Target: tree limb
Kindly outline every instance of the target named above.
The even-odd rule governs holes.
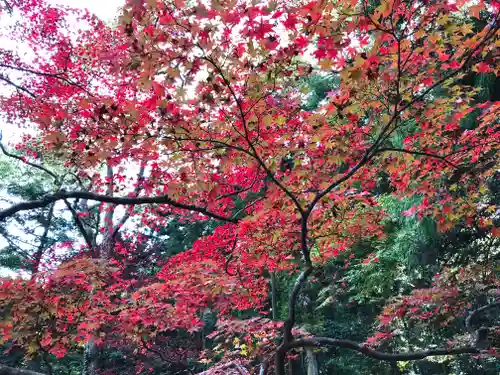
[[[90,251],[93,251],[93,246],[92,241],[88,233],[83,224],[83,223],[75,209],[71,206],[70,202],[66,199],[63,200],[66,206],[71,213],[74,221],[81,234],[85,241]]]
[[[312,267],[307,267],[299,276],[296,281],[293,288],[288,301],[288,317],[285,322],[284,331],[285,329],[284,340],[285,346],[292,338],[292,329],[295,324],[296,316],[296,301],[297,299],[303,284],[304,284],[310,274],[312,273],[313,269]]]
[[[36,99],[36,95],[28,89],[24,87],[17,84],[4,75],[0,74],[0,80],[5,82],[9,85],[13,86],[16,90],[21,91],[22,91],[30,96],[31,98]]]
[[[363,345],[350,340],[345,340],[322,337],[312,337],[303,339],[295,340],[291,342],[283,348],[284,352],[295,348],[315,346],[314,347],[326,345],[349,349],[356,351],[374,359],[386,361],[401,361],[418,360],[433,356],[469,354],[476,354],[481,352],[477,347],[464,347],[444,349],[430,349],[421,351],[405,353],[386,353],[375,350]]]
[[[53,217],[55,202],[50,205],[49,211],[46,218],[45,217],[44,230],[39,245],[33,259],[34,263],[32,269],[32,279],[38,273],[41,260],[45,247]]]
[[[59,180],[59,177],[54,173],[41,165],[25,160],[24,158],[17,155],[11,153],[7,151],[2,143],[0,141],[0,149],[4,155],[8,156],[8,157],[16,159],[22,162],[27,165],[40,170],[46,173],[52,177],[56,182],[56,184]],[[0,134],[0,138],[1,140],[1,136]]]
[[[496,34],[500,27],[498,20],[500,13],[495,16],[495,26],[490,29],[483,38],[469,53],[460,67],[446,75],[433,84],[395,112],[381,131],[373,145],[368,148],[360,160],[352,169],[339,179],[333,182],[325,189],[314,198],[308,206],[306,212],[310,213],[318,201],[319,201],[326,195],[336,187],[350,178],[363,166],[372,159],[373,155],[378,151],[379,147],[385,139],[385,135],[395,121],[399,118],[400,114],[416,103],[423,99],[428,94],[448,80],[454,77],[464,70],[470,67],[474,54],[482,48],[486,43],[490,39]]]
[[[487,310],[500,306],[500,299],[499,299],[494,302],[488,304],[474,310],[468,315],[465,321],[465,326],[466,324],[467,331],[472,333],[474,330],[472,326],[472,323],[475,317],[480,314]]]
[[[434,158],[442,161],[446,164],[450,166],[455,169],[459,169],[459,167],[455,164],[447,160],[445,156],[443,156],[436,154],[430,153],[414,150],[395,148],[388,147],[384,147],[377,150],[377,153],[386,152],[398,152],[405,153],[413,155],[429,157],[430,158]]]
[[[144,176],[146,165],[142,164],[139,171],[137,178],[137,184],[134,190],[134,197],[138,197],[140,192],[142,188],[142,182],[144,178]],[[115,226],[111,235],[112,239],[116,238],[120,230],[129,218],[131,214],[127,211],[121,219],[119,223]]]
[[[45,374],[28,370],[24,369],[20,369],[7,366],[0,364],[0,374],[5,375],[45,375]]]
[[[223,216],[210,211],[205,208],[194,205],[181,203],[172,199],[167,195],[151,197],[137,197],[133,198],[127,197],[117,197],[83,191],[66,192],[62,191],[54,194],[48,195],[41,199],[37,200],[27,201],[15,204],[8,208],[0,211],[0,221],[5,219],[19,212],[44,207],[54,202],[61,200],[74,198],[92,200],[107,203],[127,205],[158,204],[166,204],[176,208],[197,212],[209,217],[219,220],[234,223],[238,222],[238,219],[231,217]]]

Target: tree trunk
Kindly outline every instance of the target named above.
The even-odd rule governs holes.
[[[278,311],[277,310],[277,283],[276,272],[272,272],[271,275],[271,290],[272,298],[271,302],[272,312],[272,318],[275,322],[276,321],[278,317],[277,316]]]
[[[289,375],[294,375],[294,368],[293,370],[294,364],[293,360],[289,358],[288,361],[288,363]]]
[[[82,375],[97,375],[97,346],[92,338],[84,345],[84,350],[82,370]]]
[[[314,353],[312,348],[307,347],[306,350],[307,373],[307,375],[319,375],[319,370],[317,361],[316,354]]]

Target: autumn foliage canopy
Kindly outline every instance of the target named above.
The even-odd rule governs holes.
[[[40,166],[40,173],[51,173],[56,187],[41,199],[4,206],[0,218],[8,223],[14,215],[51,205],[68,211],[81,233],[81,241],[53,244],[53,256],[46,257],[30,279],[3,279],[0,284],[0,305],[9,306],[0,327],[2,340],[12,340],[32,354],[42,350],[59,357],[87,341],[113,346],[126,341],[145,351],[162,333],[179,329],[195,332],[203,327],[202,313],[207,308],[218,313],[222,335],[234,310],[255,310],[264,315],[269,311],[269,273],[286,272],[297,280],[289,298],[288,319],[281,324],[250,320],[246,326],[249,351],[282,375],[287,352],[301,347],[327,345],[345,347],[382,360],[422,358],[433,354],[480,353],[475,345],[463,342],[434,351],[390,354],[375,349],[380,340],[390,339],[391,326],[404,316],[445,315],[463,318],[470,309],[461,285],[468,285],[468,269],[462,272],[460,282],[439,277],[433,290],[418,291],[387,306],[380,317],[380,334],[364,343],[313,337],[297,328],[296,304],[303,285],[314,281],[318,271],[333,258],[344,256],[346,265],[380,262],[375,253],[363,259],[349,257],[350,248],[361,240],[382,238],[385,213],[375,197],[382,181],[396,198],[418,197],[420,201],[403,215],[434,218],[441,232],[460,224],[477,226],[499,236],[493,217],[497,206],[483,202],[488,183],[498,168],[500,101],[478,101],[479,92],[466,79],[469,74],[500,75],[499,52],[500,3],[493,1],[398,0],[262,1],[228,0],[199,1],[127,0],[114,25],[109,26],[85,11],[54,6],[41,0],[4,0],[2,17],[14,19],[1,33],[21,47],[0,49],[1,108],[5,123],[26,133],[15,147],[23,162]],[[187,221],[216,220],[219,224],[213,233],[196,241],[192,248],[156,265],[159,271],[147,276],[129,272],[129,265],[144,248],[145,235],[161,229],[173,215]],[[336,79],[338,83],[315,108],[306,107],[308,78],[313,74]],[[97,240],[89,237],[86,205],[95,203],[100,217]],[[41,162],[41,155],[62,160],[68,175],[57,175]],[[441,308],[424,312],[419,310],[423,303],[435,302],[437,293]],[[499,280],[492,271],[489,281],[498,287]],[[464,120],[473,117],[475,126],[463,126]]]

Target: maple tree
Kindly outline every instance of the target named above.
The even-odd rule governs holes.
[[[208,307],[224,318],[236,310],[268,310],[268,273],[287,272],[297,277],[288,299],[288,317],[270,339],[267,328],[247,341],[248,352],[265,353],[264,363],[278,374],[285,374],[286,355],[298,348],[326,345],[351,349],[370,357],[388,361],[416,360],[440,354],[485,354],[483,343],[404,353],[388,353],[375,349],[378,339],[390,336],[387,331],[364,343],[326,337],[315,337],[297,329],[296,304],[303,287],[330,260],[348,253],[362,239],[382,238],[385,212],[373,194],[383,173],[395,198],[420,198],[403,216],[434,217],[443,232],[459,224],[478,227],[498,237],[494,219],[496,205],[484,201],[488,180],[496,175],[496,151],[499,141],[499,101],[476,101],[479,91],[464,79],[471,72],[498,76],[500,9],[498,2],[388,1],[249,2],[236,0],[204,2],[126,0],[116,28],[109,28],[88,12],[53,6],[40,0],[4,1],[2,9],[20,20],[9,25],[3,36],[19,42],[29,53],[27,58],[17,49],[0,49],[0,81],[6,86],[1,98],[3,117],[13,126],[33,128],[16,147],[22,156],[17,158],[53,178],[57,188],[39,198],[17,203],[0,211],[0,219],[7,220],[21,212],[64,204],[81,235],[84,246],[74,241],[55,245],[62,249],[79,247],[78,256],[54,260],[28,280],[2,280],[0,297],[8,317],[0,326],[4,340],[13,339],[30,354],[42,350],[59,357],[82,342],[91,349],[106,342],[109,346],[127,340],[145,351],[153,349],[160,334],[177,329],[200,330],[203,324],[199,313]],[[211,234],[196,241],[191,249],[169,258],[155,275],[146,277],[129,270],[127,261],[145,251],[146,232],[160,230],[172,215],[190,221],[213,219],[221,223]],[[401,303],[413,313],[428,314],[411,308],[436,297],[430,292],[418,292],[385,308],[381,320],[384,327],[402,317]],[[436,288],[448,312],[466,314],[464,307],[472,295],[440,284]],[[309,106],[306,81],[314,72],[331,80],[326,99]],[[73,177],[70,183],[39,161],[43,153],[58,157]],[[471,313],[477,315],[499,304],[495,295]],[[498,276],[487,277],[488,286],[498,291]],[[377,265],[379,260],[374,253],[360,262]],[[485,21],[480,30],[473,30],[473,20]],[[475,125],[465,129],[463,123],[472,118]]]

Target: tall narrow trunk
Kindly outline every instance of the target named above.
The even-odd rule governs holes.
[[[82,369],[82,375],[97,375],[98,363],[98,349],[95,342],[91,337],[84,347],[84,351]],[[111,231],[106,233],[106,234],[98,250],[92,253],[96,256],[100,256],[106,259],[109,258],[114,247],[115,242],[115,238],[111,235]],[[89,297],[92,298],[92,293]]]
[[[121,218],[120,222],[115,225],[113,222],[116,205],[111,204],[104,216],[104,221],[105,235],[100,245],[96,245],[97,233],[94,234],[92,241],[89,240],[90,234],[84,230],[82,234],[86,237],[88,246],[91,247],[90,252],[94,258],[102,258],[108,260],[111,258],[117,239],[120,229],[126,222],[130,216],[128,212]],[[98,349],[94,340],[90,339],[84,347],[83,363],[82,370],[82,375],[97,375],[98,363]],[[113,196],[114,181],[113,183],[114,174],[112,166],[108,163],[107,170],[108,188],[107,186],[106,195]],[[142,162],[137,179],[137,184],[133,194],[137,197],[142,187],[141,181],[143,181],[146,165]],[[81,229],[84,226],[80,225]],[[87,212],[89,211],[87,205]]]
[[[97,346],[92,338],[85,344],[84,349],[83,362],[82,371],[82,375],[97,375]]]
[[[111,205],[107,210],[104,216],[104,223],[105,233],[101,244],[93,248],[91,252],[94,258],[100,258],[109,259],[115,244],[115,229],[113,223],[113,219],[116,205]],[[84,345],[84,350],[82,371],[82,375],[97,375],[98,350],[95,342],[92,338]],[[112,166],[108,163],[107,168],[107,172],[108,186],[106,191],[106,195],[113,196],[113,180],[114,174]]]
[[[53,216],[55,204],[53,202],[50,207],[47,215],[44,219],[40,220],[43,223],[44,231],[41,237],[39,245],[33,257],[31,277],[32,281],[35,278],[39,271],[41,261],[45,251],[47,248],[47,241],[50,228]]]
[[[271,291],[272,297],[271,302],[272,314],[272,318],[275,322],[278,318],[277,313],[278,313],[277,308],[277,283],[276,272],[272,272],[271,275]]]
[[[319,375],[319,370],[316,355],[310,347],[307,347],[306,350],[307,373],[307,375]]]

